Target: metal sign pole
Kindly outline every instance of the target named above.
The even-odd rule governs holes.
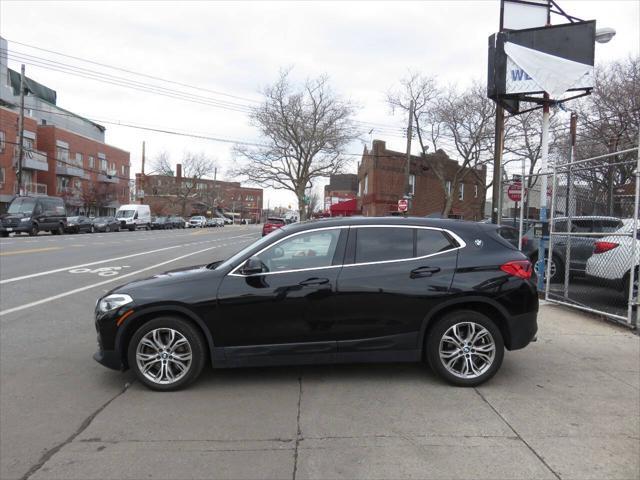
[[[521,168],[522,167],[521,193],[520,211],[519,220],[519,232],[518,249],[522,251],[523,226],[524,217],[525,197],[526,193],[525,188],[525,159],[523,156]]]
[[[542,237],[539,243],[539,249],[537,266],[536,271],[538,272],[537,285],[538,292],[544,290],[544,278],[545,264],[546,246],[548,239],[547,216],[547,173],[549,133],[549,107],[548,94],[545,93],[545,100],[543,110],[541,149],[541,172],[542,176],[541,180],[540,203],[540,222],[542,222]]]

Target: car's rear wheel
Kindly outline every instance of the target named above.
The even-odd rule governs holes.
[[[438,321],[429,334],[426,343],[426,356],[433,371],[439,376],[448,382],[455,385],[471,387],[479,385],[491,378],[500,368],[504,355],[504,345],[501,333],[493,321],[483,314],[469,310],[459,310],[448,314]]]
[[[109,225],[108,224],[105,228],[105,232],[107,232],[107,233],[111,231],[111,229]]]
[[[206,349],[203,338],[199,331],[188,322],[179,318],[163,317],[148,321],[134,333],[128,348],[128,363],[140,381],[153,390],[166,391],[178,390],[193,382],[200,374],[204,366]]]
[[[39,232],[39,230],[38,225],[35,224],[34,223],[29,231],[29,235],[32,236],[37,236]]]
[[[550,283],[558,283],[564,281],[564,266],[562,262],[558,257],[554,255],[551,262],[551,266],[549,267],[548,263],[549,262],[548,257],[545,257],[545,268],[544,266],[545,277],[549,268],[550,268]],[[533,256],[531,260],[533,267],[533,275],[536,282],[537,282],[537,274],[536,265],[538,260],[537,256]]]
[[[92,225],[90,229],[90,233],[95,233],[95,226]]]

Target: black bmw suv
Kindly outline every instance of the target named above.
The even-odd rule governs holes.
[[[454,385],[475,386],[491,378],[501,365],[505,351],[523,348],[536,337],[538,298],[531,280],[531,265],[525,256],[500,236],[491,225],[440,219],[386,217],[333,219],[291,224],[260,239],[225,261],[172,271],[118,287],[98,300],[95,311],[99,350],[93,357],[104,365],[116,369],[132,368],[143,383],[155,390],[175,390],[195,381],[207,361],[217,368],[270,365],[355,362],[426,361],[438,375]]]

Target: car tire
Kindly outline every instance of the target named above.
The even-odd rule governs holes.
[[[552,272],[550,282],[553,283],[564,282],[564,278],[565,274],[564,265],[561,259],[555,255],[553,255],[552,266]],[[533,270],[532,275],[533,279],[537,284],[537,275],[535,267],[538,260],[537,254],[531,257],[531,262],[533,266]],[[545,264],[545,276],[547,269],[547,264]]]
[[[135,231],[135,226],[129,226],[128,229],[130,231]]]
[[[10,235],[9,234],[8,232],[0,232],[0,238],[6,238]]]
[[[105,228],[105,232],[108,233],[112,230],[111,229],[109,225],[108,224]]]
[[[90,233],[95,233],[95,228],[92,224],[90,231]]]
[[[31,228],[28,233],[30,237],[31,236],[37,236],[39,232],[39,228],[37,224],[33,224]]]
[[[449,383],[457,386],[470,387],[475,387],[485,382],[495,375],[502,363],[504,355],[504,344],[501,332],[494,322],[488,317],[478,312],[470,310],[457,310],[445,315],[431,328],[425,343],[426,357],[431,368],[437,375]]]
[[[623,281],[622,290],[622,295],[625,301],[628,301],[629,289],[630,275],[630,271],[625,274]],[[638,289],[639,281],[638,276],[639,272],[637,268],[636,268],[634,280],[634,290],[633,297],[637,299],[638,293]]]
[[[196,380],[203,369],[207,350],[203,336],[191,323],[180,318],[170,317],[159,317],[144,324],[134,333],[129,344],[127,357],[129,366],[135,373],[138,379],[150,389],[160,391],[174,391],[185,387]],[[179,340],[181,344],[172,353],[170,337],[172,331],[174,336],[173,349]],[[176,352],[186,358],[190,352],[191,357],[189,361],[171,357]],[[179,364],[184,370],[175,369]],[[172,375],[179,377],[174,380],[170,379]]]

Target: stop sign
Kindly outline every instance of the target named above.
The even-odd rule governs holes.
[[[522,197],[522,184],[519,182],[515,182],[508,186],[507,194],[510,200],[517,202],[521,201]]]
[[[406,212],[408,209],[408,201],[405,199],[402,199],[398,200],[398,211],[401,212]]]

